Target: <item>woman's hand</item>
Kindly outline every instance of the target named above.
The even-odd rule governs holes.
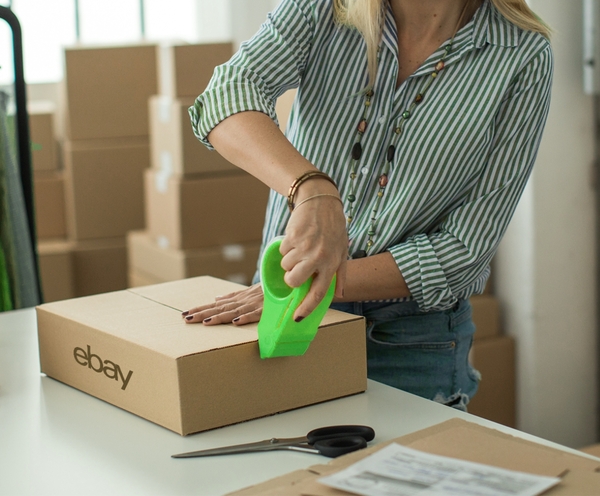
[[[303,200],[315,195],[339,195],[337,188],[328,181],[321,178],[313,178],[300,184],[295,200],[297,207],[292,214],[287,226],[285,239],[280,248],[283,257],[282,266],[287,273],[285,279],[289,286],[298,287],[313,275],[314,277],[310,292],[294,314],[295,319],[300,320],[312,312],[325,295],[333,277],[337,271],[336,297],[343,297],[348,246],[345,217],[341,203],[332,196],[320,196],[299,205]],[[208,135],[209,141],[224,158],[248,172],[281,195],[289,194],[290,185],[303,174],[317,168],[298,152],[269,117],[259,111],[243,111],[230,116],[219,123]]]
[[[280,246],[280,251],[283,256],[281,264],[286,273],[283,280],[291,287],[298,287],[313,275],[313,281],[310,289],[304,300],[295,311],[294,318],[298,323],[313,311],[324,297],[331,283],[333,276],[337,273],[335,296],[343,298],[346,271],[348,244],[346,221],[341,202],[333,196],[320,196],[313,198],[294,209],[286,228],[286,235]],[[322,192],[323,181],[314,180],[303,184],[301,190],[304,196],[297,199],[301,200]],[[338,193],[334,189],[333,194]]]
[[[182,313],[182,317],[185,319],[186,323],[201,323],[208,325],[231,323],[238,325],[242,325],[259,321],[262,313],[264,297],[261,284],[259,283],[242,290],[221,296],[216,297],[214,303],[196,307]]]

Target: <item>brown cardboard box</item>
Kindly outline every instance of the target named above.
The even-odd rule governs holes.
[[[37,235],[38,239],[56,238],[66,238],[65,190],[64,192],[64,173],[61,171],[53,172],[34,172],[34,192],[36,224]]]
[[[494,293],[494,281],[495,279],[493,266],[489,277],[488,278],[483,294],[486,295],[493,295]]]
[[[173,99],[169,97],[156,95],[149,99],[151,167],[169,172],[177,176],[206,172],[217,172],[229,170],[238,170],[238,168],[223,158],[218,152],[210,150],[198,141],[193,132],[188,112],[188,108],[193,104],[193,98]]]
[[[157,44],[140,44],[125,46],[80,46],[66,47],[64,53],[64,79],[63,96],[65,101],[66,137],[71,140],[81,140],[138,136],[148,136],[148,98],[158,92],[157,51]]]
[[[160,45],[159,58],[159,94],[173,98],[188,97],[196,97],[205,90],[216,66],[225,63],[233,54],[233,48],[232,43],[213,43],[191,44],[164,43]]]
[[[128,275],[128,288],[133,288],[146,286],[163,283],[168,281],[161,280],[138,269],[130,267]]]
[[[495,337],[501,335],[501,324],[500,307],[498,299],[492,295],[484,295],[471,296],[470,301],[472,308],[472,318],[476,328],[474,338],[478,339]]]
[[[203,174],[179,178],[166,175],[162,171],[146,170],[145,175],[146,213],[146,223],[149,233],[161,246],[180,249],[202,248],[255,241],[261,237],[269,189],[264,184],[245,172],[239,172],[208,176]]]
[[[147,232],[138,231],[131,231],[127,237],[129,269],[153,278],[157,282],[167,282],[196,276],[207,275],[242,284],[249,285],[256,270],[260,247],[260,241],[251,243],[227,245],[200,249],[190,249],[186,250],[167,248],[161,248]]]
[[[149,166],[149,146],[147,138],[124,138],[111,140],[65,141],[65,176],[67,215],[67,229],[70,238],[78,240],[125,236],[128,231],[144,228],[145,223],[143,173]]]
[[[74,278],[73,274],[72,251],[71,243],[65,240],[49,240],[39,242],[37,247],[41,282],[44,302],[50,302],[68,299],[75,297]]]
[[[75,296],[84,296],[120,290],[127,288],[127,261],[126,240],[122,238],[106,238],[94,240],[72,242],[72,254],[75,292]]]
[[[600,458],[600,444],[594,444],[579,449],[583,452],[599,458]]]
[[[297,93],[297,89],[292,89],[287,91],[278,98],[276,104],[276,113],[281,131],[285,133],[291,110],[292,106]]]
[[[509,336],[499,336],[499,337],[475,340],[471,352],[470,360],[474,367],[481,373],[482,377],[478,391],[474,396],[468,406],[469,413],[485,418],[510,427],[516,427],[516,395],[515,362],[515,340]]]
[[[29,123],[31,147],[31,155],[32,167],[34,171],[54,171],[58,169],[58,159],[55,126],[55,107],[54,103],[47,101],[36,101],[28,103],[27,107],[29,118]]]
[[[550,496],[590,496],[600,494],[600,462],[509,435],[500,431],[460,419],[455,418],[405,436],[336,458],[326,464],[312,466],[304,470],[298,470],[263,483],[228,494],[232,496],[273,496],[277,495],[296,496],[334,496],[348,493],[325,486],[317,482],[319,478],[340,471],[372,454],[393,442],[431,454],[449,457],[542,476],[561,477],[561,482],[543,494]]]
[[[363,318],[332,310],[327,313],[316,337],[304,356],[260,360],[259,356],[256,325],[207,327],[186,324],[181,317],[181,310],[197,304],[212,302],[217,295],[245,287],[210,277],[201,277],[43,305],[36,307],[42,373],[183,435],[244,421],[364,391],[367,385],[366,376],[365,326]]]

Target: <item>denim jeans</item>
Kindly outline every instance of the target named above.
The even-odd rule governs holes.
[[[480,375],[469,363],[468,357],[475,328],[471,318],[471,307],[468,300],[460,300],[451,310],[426,313],[420,311],[416,302],[368,302],[334,303],[331,308],[366,317],[367,360],[368,378],[443,404],[465,411],[469,400],[477,391]]]

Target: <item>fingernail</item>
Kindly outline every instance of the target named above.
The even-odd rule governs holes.
[[[203,322],[206,323],[210,322],[212,320],[213,319],[209,317],[209,318],[204,319]]]
[[[233,319],[232,322],[238,322],[240,319],[240,317],[237,317]]]
[[[193,315],[189,315],[184,318],[189,321],[193,319]]]
[[[189,314],[189,311],[183,311],[181,315],[185,317],[186,316]]]
[[[304,318],[303,316],[299,316],[294,319],[296,323],[297,323],[301,322]]]

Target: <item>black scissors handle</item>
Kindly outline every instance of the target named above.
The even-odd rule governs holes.
[[[310,431],[307,435],[307,440],[310,445],[322,455],[328,457],[333,458],[367,447],[367,442],[373,440],[375,436],[375,432],[371,427],[359,425],[338,425],[334,426],[324,427]]]
[[[352,437],[359,437],[368,442],[374,439],[375,435],[374,430],[370,427],[362,425],[335,425],[311,430],[307,435],[307,442],[312,445],[319,441]]]
[[[331,458],[335,458],[342,455],[368,447],[367,446],[367,442],[364,437],[358,436],[348,436],[346,437],[329,439],[317,441],[311,446],[322,455]]]

